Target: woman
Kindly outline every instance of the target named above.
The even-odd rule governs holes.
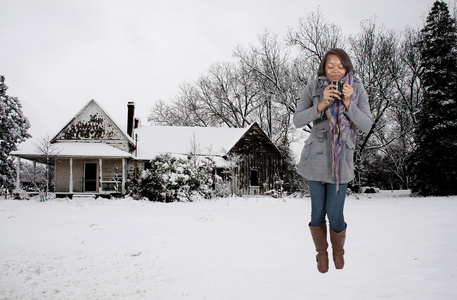
[[[311,198],[312,211],[309,226],[317,253],[317,268],[322,273],[327,272],[329,267],[328,256],[327,230],[325,218],[327,214],[330,227],[330,238],[333,250],[333,258],[336,269],[342,269],[344,265],[344,246],[347,226],[343,213],[347,185],[354,177],[354,165],[353,158],[357,134],[359,129],[364,132],[368,132],[372,125],[372,119],[366,91],[358,78],[354,76],[353,66],[349,57],[343,49],[333,49],[326,53],[320,64],[318,72],[319,78],[309,82],[303,91],[295,112],[293,120],[296,127],[302,127],[313,123],[310,137],[306,141],[302,151],[298,171],[308,182]],[[334,85],[329,82],[339,82],[343,84],[341,91]]]

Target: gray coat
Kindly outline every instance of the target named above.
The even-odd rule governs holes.
[[[319,115],[317,112],[317,104],[323,99],[323,92],[319,85],[318,78],[309,82],[302,93],[293,118],[294,125],[298,128],[305,126],[313,121],[313,126],[310,137],[306,141],[302,151],[298,169],[299,174],[308,180],[330,183],[336,183],[332,171],[332,149],[329,129],[329,122],[324,110]],[[362,84],[360,83],[353,83],[353,90],[354,101],[345,113],[349,120],[357,126],[362,132],[368,132],[371,128],[373,122],[368,101],[368,96]],[[353,161],[355,146],[352,141],[348,141],[344,147],[340,157],[339,176],[341,184],[350,182],[354,177],[354,163]]]

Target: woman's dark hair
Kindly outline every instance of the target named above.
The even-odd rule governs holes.
[[[326,76],[325,69],[326,64],[327,62],[328,56],[332,55],[336,55],[340,60],[347,73],[352,74],[354,74],[354,69],[350,58],[347,53],[343,50],[338,48],[336,48],[327,52],[324,56],[319,66],[318,72],[318,76]]]

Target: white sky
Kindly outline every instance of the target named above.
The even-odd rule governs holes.
[[[265,29],[284,38],[289,27],[297,27],[300,18],[304,18],[320,6],[326,19],[342,27],[344,34],[355,34],[359,32],[360,21],[376,17],[378,23],[388,29],[403,30],[406,26],[420,28],[434,0],[386,0],[372,1],[364,0],[328,1],[292,0],[283,1],[239,0],[226,1],[206,0],[105,0],[0,0],[0,74],[5,75],[8,95],[18,97],[23,106],[23,111],[31,123],[30,133],[35,137],[48,135],[53,136],[90,100],[95,99],[121,125],[126,123],[127,101],[134,101],[136,105],[136,114],[145,123],[153,104],[158,100],[172,100],[177,94],[178,85],[184,82],[194,82],[201,76],[206,75],[212,63],[234,61],[232,54],[236,46],[257,42],[257,35],[262,33]]]

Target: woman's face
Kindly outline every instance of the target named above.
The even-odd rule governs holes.
[[[326,77],[331,81],[338,81],[343,78],[346,74],[346,70],[343,66],[338,56],[332,54],[327,57],[325,68]]]

